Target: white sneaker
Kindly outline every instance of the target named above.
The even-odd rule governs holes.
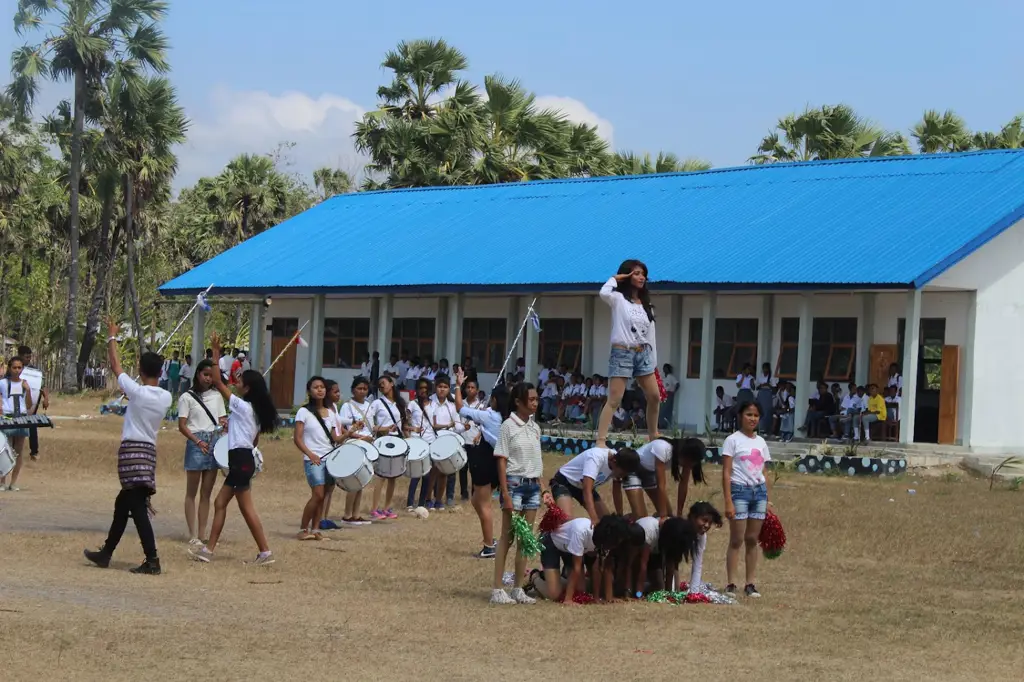
[[[256,558],[249,565],[258,566],[268,566],[274,564],[276,560],[271,551],[264,555],[259,553]]]
[[[193,560],[204,563],[209,563],[213,560],[214,553],[207,549],[205,545],[201,544],[194,547],[189,547],[188,552],[189,555]]]
[[[492,594],[489,602],[492,604],[507,605],[514,604],[517,602],[502,589],[492,589]]]
[[[20,491],[19,487],[15,485],[10,485],[6,487],[9,492],[15,492]]]
[[[193,538],[189,540],[188,545],[192,547],[198,548],[204,544],[199,538]]]
[[[511,591],[510,596],[513,599],[515,603],[522,604],[535,604],[536,600],[526,594],[522,588],[516,587]]]

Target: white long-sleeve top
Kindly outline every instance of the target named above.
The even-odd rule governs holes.
[[[436,435],[428,420],[425,419],[424,412],[416,400],[409,403],[407,412],[409,416],[410,433],[412,437],[418,437],[429,443],[435,441]]]
[[[374,424],[372,406],[369,402],[358,403],[354,400],[349,400],[342,405],[339,411],[339,423],[346,428],[350,428],[355,422],[362,421],[364,425],[352,436],[368,436],[373,437],[373,432]]]
[[[462,433],[466,431],[466,425],[460,417],[453,401],[447,398],[443,404],[435,399],[428,403],[425,410],[426,414],[427,423],[434,427],[435,432],[439,435],[447,431],[451,431],[455,433]]]
[[[608,304],[612,312],[611,335],[610,344],[634,347],[647,345],[651,347],[655,366],[657,365],[656,350],[656,333],[655,322],[649,319],[643,305],[627,300],[621,293],[616,290],[617,282],[616,277],[611,277],[602,287],[600,291],[600,298]]]

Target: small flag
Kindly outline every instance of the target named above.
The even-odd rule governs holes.
[[[308,348],[308,344],[297,331],[294,341],[297,346],[304,348]]]
[[[196,303],[199,308],[206,312],[210,312],[211,307],[207,299],[205,292],[200,292],[196,298]]]
[[[536,311],[531,308],[530,311],[530,318],[535,330],[539,333],[541,330],[540,321],[539,317],[536,312]]]

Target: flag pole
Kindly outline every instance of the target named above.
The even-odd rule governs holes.
[[[518,332],[512,345],[507,354],[500,372],[492,390],[495,388],[504,380],[505,370],[515,350],[524,331],[526,325],[535,313],[534,307],[538,298],[535,297],[529,305],[525,316],[519,328]]]
[[[211,283],[201,294],[196,296],[196,301],[188,311],[182,318],[177,325],[166,338],[163,343],[156,352],[159,354],[163,351],[170,342],[174,336],[184,323],[191,315],[199,305],[200,297],[205,296],[213,288],[214,284]]]
[[[308,319],[295,333],[288,343],[277,356],[263,374],[266,378],[274,365],[279,361],[292,345],[298,341],[301,333],[309,323]]]

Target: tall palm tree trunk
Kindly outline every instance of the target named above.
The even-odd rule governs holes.
[[[77,364],[77,374],[79,382],[81,382],[85,367],[93,350],[100,325],[100,312],[105,299],[106,287],[106,281],[113,262],[113,250],[111,246],[109,235],[113,213],[114,195],[111,191],[104,199],[101,217],[101,229],[100,240],[96,250],[94,287],[89,310],[87,314],[86,327]]]
[[[74,80],[74,115],[71,145],[71,160],[69,173],[70,195],[70,225],[69,234],[70,260],[68,276],[68,299],[65,326],[62,375],[64,387],[69,388],[77,385],[76,356],[77,340],[77,302],[79,281],[79,238],[80,226],[79,203],[79,189],[81,174],[86,93],[85,70],[83,65],[75,69]]]
[[[135,280],[135,267],[136,253],[135,249],[134,200],[134,183],[130,174],[125,174],[125,212],[127,247],[127,288],[131,306],[134,327],[138,344],[138,352],[140,358],[145,348],[143,341],[144,337],[141,322],[141,313],[137,288]]]

